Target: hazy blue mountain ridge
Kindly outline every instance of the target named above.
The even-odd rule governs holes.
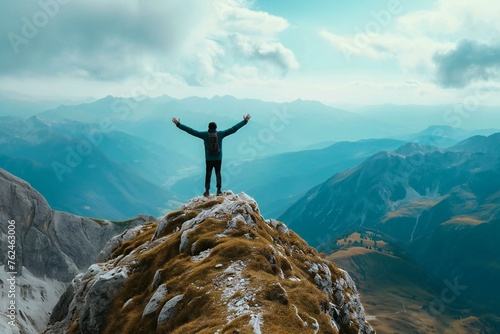
[[[249,159],[289,151],[295,151],[316,143],[337,140],[357,140],[381,135],[391,128],[385,125],[381,127],[378,123],[355,114],[324,105],[319,102],[298,100],[287,103],[278,103],[247,99],[237,99],[230,96],[207,98],[192,97],[181,99],[175,99],[167,97],[151,98],[117,98],[109,96],[95,102],[73,106],[63,106],[40,113],[42,117],[50,120],[69,119],[98,124],[103,121],[111,122],[119,130],[143,138],[147,135],[149,139],[162,143],[170,143],[179,150],[186,151],[193,149],[198,142],[194,140],[183,140],[171,122],[172,117],[180,118],[183,123],[196,129],[204,130],[210,121],[216,121],[221,129],[230,127],[248,113],[252,115],[250,126],[253,126],[253,131],[235,140],[228,141],[225,145],[226,158]],[[252,145],[255,140],[258,145]]]
[[[105,217],[111,219],[125,219],[145,210],[150,214],[156,215],[168,207],[167,202],[176,199],[174,195],[160,185],[171,176],[164,171],[178,168],[189,164],[189,159],[156,144],[116,131],[103,131],[99,126],[72,121],[49,122],[37,116],[26,120],[10,118],[3,118],[0,127],[0,158],[1,166],[10,172],[28,181],[41,191],[55,209],[68,211],[76,214]]]
[[[359,115],[327,106],[318,102],[298,100],[287,103],[278,103],[247,99],[241,100],[230,96],[207,98],[192,97],[177,99],[166,96],[156,97],[119,98],[108,96],[100,100],[76,105],[65,105],[40,113],[38,117],[27,120],[30,125],[8,121],[10,129],[2,128],[5,147],[0,151],[12,166],[12,158],[29,160],[15,166],[26,165],[39,170],[56,160],[50,155],[56,152],[65,152],[66,145],[49,142],[53,130],[67,138],[74,138],[77,131],[84,141],[99,141],[98,149],[103,151],[107,158],[136,173],[151,183],[167,187],[184,201],[199,193],[203,185],[203,148],[200,140],[179,131],[171,122],[171,117],[178,117],[186,124],[200,130],[204,129],[209,121],[216,120],[221,128],[230,127],[246,113],[254,115],[249,124],[224,142],[224,180],[226,189],[247,190],[269,208],[263,208],[265,214],[278,215],[310,188],[324,181],[334,173],[356,165],[377,151],[396,149],[395,145],[386,146],[383,139],[370,149],[368,143],[359,142],[351,147],[334,146],[331,152],[324,150],[301,152],[301,148],[342,139],[375,137],[383,133],[394,133],[398,127],[376,121],[364,114]],[[455,136],[464,136],[464,130],[443,126],[434,126],[414,135],[407,136],[423,143],[437,143],[446,146],[459,140]],[[48,139],[43,149],[31,149],[30,141]],[[404,124],[402,117],[395,117],[394,124]],[[440,108],[430,109],[429,114],[437,113]],[[270,189],[278,189],[278,194],[271,195]],[[432,136],[440,128],[440,138]],[[108,140],[100,141],[102,131]],[[287,151],[292,151],[288,155],[278,156]],[[63,124],[73,124],[66,130]],[[26,171],[21,176],[30,179]],[[109,173],[113,168],[105,168]],[[49,200],[53,197],[47,193]]]

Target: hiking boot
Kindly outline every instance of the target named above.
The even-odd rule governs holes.
[[[217,192],[217,196],[223,195],[222,194],[222,193],[220,189],[218,189]]]
[[[208,197],[210,196],[208,195],[210,195],[208,190],[204,192],[203,196]]]

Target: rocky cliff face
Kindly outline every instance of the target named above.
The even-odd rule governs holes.
[[[20,328],[15,329],[15,333],[39,333],[45,327],[51,310],[68,284],[75,276],[89,267],[109,239],[123,231],[127,226],[141,224],[152,219],[152,217],[141,217],[118,225],[107,221],[98,221],[52,210],[43,196],[24,181],[0,168],[0,247],[2,251],[0,259],[0,282],[2,287],[6,284],[7,272],[17,272],[17,280],[19,312],[17,319]],[[15,221],[15,268],[7,268],[7,237],[9,221]],[[6,289],[2,288],[0,292],[2,304],[6,301]],[[0,326],[0,332],[8,333],[15,328]],[[6,313],[1,313],[0,318],[4,317]]]
[[[353,282],[347,273],[325,259],[283,224],[274,220],[266,220],[261,216],[256,202],[243,193],[236,195],[229,192],[219,197],[199,197],[192,200],[178,211],[168,214],[165,218],[130,229],[110,240],[99,256],[99,263],[94,264],[85,272],[76,276],[54,310],[47,333],[212,333],[374,333],[373,329],[366,321],[363,307]]]

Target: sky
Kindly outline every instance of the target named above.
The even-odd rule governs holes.
[[[168,95],[174,97],[227,95],[280,102],[299,99],[316,100],[333,106],[387,104],[446,104],[467,102],[500,106],[500,2],[496,0],[285,0],[84,0],[9,0],[0,4],[0,94],[11,97],[32,96],[40,99],[53,98],[98,98],[106,96]]]

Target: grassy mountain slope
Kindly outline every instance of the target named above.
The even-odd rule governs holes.
[[[244,194],[225,193],[222,197],[196,197],[180,210],[169,214],[162,220],[131,230],[109,242],[100,257],[101,262],[90,267],[87,272],[78,276],[54,312],[62,315],[53,321],[46,334],[64,332],[70,333],[249,333],[373,333],[372,328],[365,321],[364,311],[349,275],[326,260],[283,224],[274,220],[264,220],[255,201]]]

